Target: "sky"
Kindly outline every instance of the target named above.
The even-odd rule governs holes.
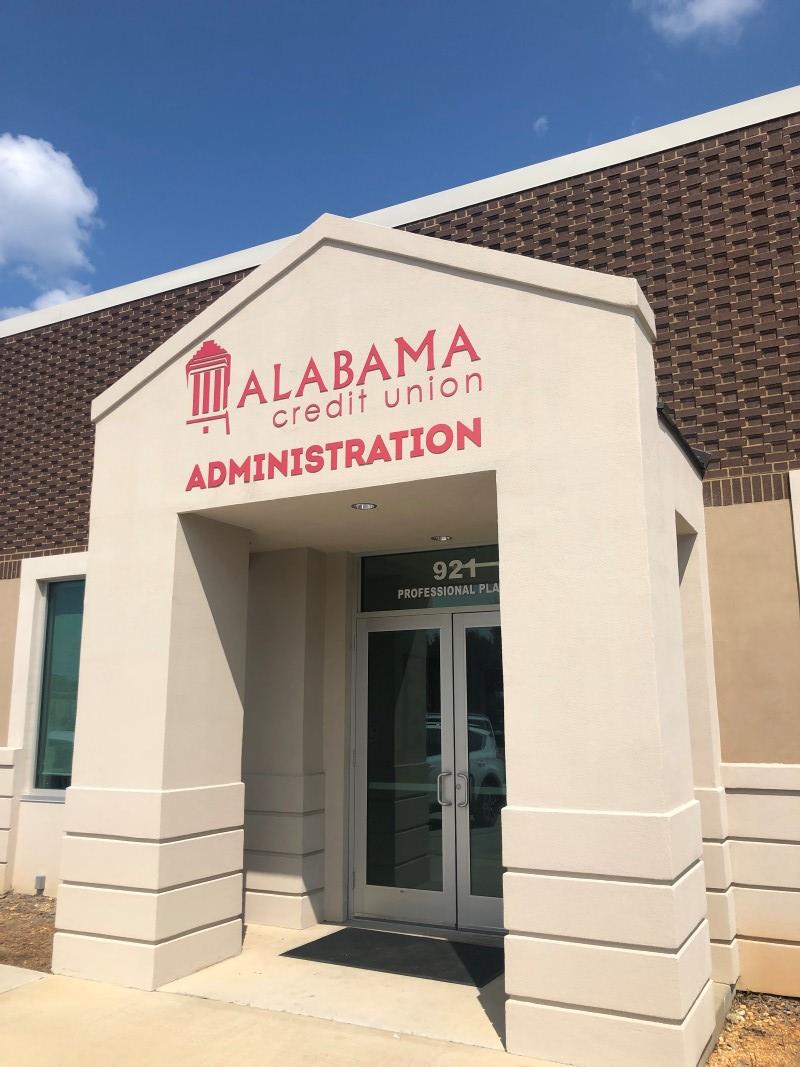
[[[295,233],[324,212],[351,216],[571,152],[799,83],[800,2],[793,0],[414,0],[138,0],[134,5],[28,0],[2,8],[3,63],[0,67],[0,318],[44,307]]]

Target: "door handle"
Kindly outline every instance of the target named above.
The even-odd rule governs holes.
[[[457,802],[457,806],[461,808],[467,807],[469,804],[469,776],[464,772],[456,772],[456,780],[463,780],[464,790],[464,799]]]
[[[442,807],[447,806],[452,806],[452,801],[446,801],[443,797],[443,783],[445,778],[452,776],[452,772],[441,772],[437,777],[436,787],[438,804]]]

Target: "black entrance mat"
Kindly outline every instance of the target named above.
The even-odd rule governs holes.
[[[283,953],[287,957],[376,971],[481,987],[504,972],[503,948],[499,947],[453,942],[431,937],[399,934],[356,928],[345,928]]]

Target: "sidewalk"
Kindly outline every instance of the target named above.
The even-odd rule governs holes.
[[[156,1067],[278,1067],[492,1067],[546,1067],[538,1061],[509,1056],[502,1052],[313,1018],[161,992],[152,993],[0,966],[0,1067]]]

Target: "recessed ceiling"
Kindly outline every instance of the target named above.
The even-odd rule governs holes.
[[[452,537],[451,546],[494,543],[497,539],[496,492],[494,471],[444,478],[414,481],[339,492],[252,503],[204,510],[198,514],[251,530],[253,551],[268,551],[296,547],[306,547],[328,552],[363,552],[431,550],[433,535],[446,533]],[[369,501],[378,505],[373,511],[355,511],[351,505],[360,501]]]

